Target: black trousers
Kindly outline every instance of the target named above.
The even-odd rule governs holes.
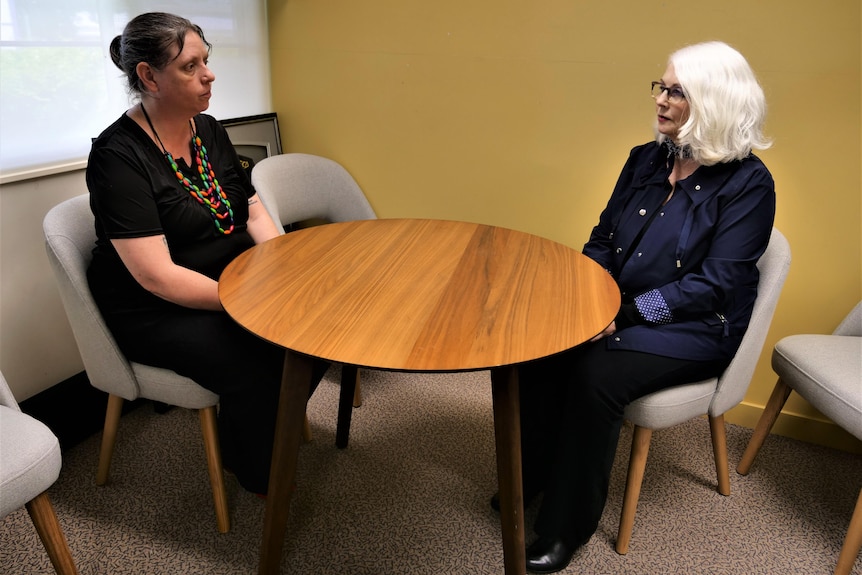
[[[223,464],[235,473],[241,485],[249,491],[263,494],[267,492],[276,416],[284,361],[284,350],[248,332],[233,321],[226,313],[178,308],[165,313],[148,314],[146,318],[128,318],[109,327],[129,360],[148,365],[170,369],[193,380],[203,387],[220,395],[218,423]],[[315,366],[311,391],[313,392],[329,365],[320,360]]]
[[[719,375],[729,361],[702,362],[677,359],[630,351],[608,350],[604,341],[586,344],[563,354],[523,365],[519,371],[524,489],[525,496],[545,492],[534,529],[540,537],[561,539],[573,548],[586,543],[596,530],[606,502],[610,476],[626,405],[640,397],[671,386],[693,382]]]

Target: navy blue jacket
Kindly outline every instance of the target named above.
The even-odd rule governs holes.
[[[625,309],[631,322],[618,315],[618,332],[605,339],[609,348],[633,350],[689,360],[720,360],[732,358],[747,327],[755,298],[759,276],[756,263],[768,244],[775,213],[774,181],[766,166],[753,154],[740,161],[700,167],[689,177],[678,182],[669,203],[661,206],[671,189],[668,179],[672,166],[665,147],[652,142],[632,149],[609,201],[583,252],[608,270],[619,284]]]

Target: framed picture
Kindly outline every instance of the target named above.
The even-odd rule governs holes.
[[[221,120],[241,160],[248,164],[247,168],[249,172],[256,162],[273,155],[281,154],[282,150],[277,116],[274,112],[260,115],[243,117]]]

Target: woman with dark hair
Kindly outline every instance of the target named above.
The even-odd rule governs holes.
[[[267,489],[277,403],[283,364],[283,350],[244,331],[221,309],[217,279],[227,264],[249,247],[278,236],[278,228],[259,201],[223,127],[206,113],[215,76],[208,66],[211,47],[200,28],[182,17],[158,12],[137,15],[111,43],[111,59],[126,75],[129,91],[139,100],[93,142],[86,174],[98,239],[88,273],[91,290],[116,341],[130,360],[175,371],[220,395],[219,430],[223,461],[247,490],[264,495]],[[321,377],[326,367],[321,363],[317,375]]]
[[[520,374],[524,492],[526,501],[544,493],[534,529],[540,537],[527,548],[527,571],[549,574],[566,568],[575,553],[595,532],[603,511],[625,407],[633,400],[658,390],[719,375],[737,350],[751,315],[759,278],[756,263],[767,247],[775,212],[774,182],[768,170],[752,151],[770,146],[761,133],[766,109],[762,90],[746,60],[736,50],[718,41],[689,46],[672,54],[661,80],[651,82],[656,114],[656,141],[633,149],[583,252],[604,267],[619,283],[623,303],[615,320],[589,343],[555,357],[525,365]]]

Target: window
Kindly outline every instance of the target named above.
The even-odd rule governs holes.
[[[213,47],[209,64],[216,76],[209,113],[219,119],[267,113],[271,110],[265,0],[174,0],[170,2],[142,0],[0,0],[0,170],[2,183],[85,165],[91,139],[121,115],[132,103],[122,74],[108,55],[110,42],[136,14],[149,11],[164,11],[181,15],[200,25]]]

